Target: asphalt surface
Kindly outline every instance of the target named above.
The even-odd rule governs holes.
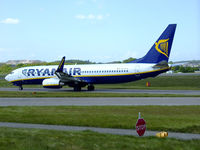
[[[97,89],[94,91],[88,91],[85,89],[83,89],[82,92],[86,92],[105,93],[140,93],[157,94],[176,94],[193,95],[200,95],[200,91],[198,90],[153,90],[133,89]],[[48,92],[73,92],[73,89],[71,88],[54,89],[37,88],[24,88],[23,92],[24,91],[35,92],[41,92],[39,91]],[[0,88],[0,91],[19,91],[18,88]]]
[[[118,106],[145,105],[166,105],[170,106],[183,105],[200,105],[200,97],[116,97],[102,98],[96,97],[98,98],[92,97],[94,98],[89,97],[83,98],[76,98],[72,97],[74,98],[0,98],[0,106],[104,106],[111,105]]]
[[[26,128],[43,129],[55,130],[66,131],[80,131],[89,130],[100,133],[106,133],[120,135],[125,135],[138,136],[135,130],[131,129],[117,129],[105,128],[87,127],[70,126],[56,125],[50,125],[34,124],[16,123],[0,122],[0,127],[4,127],[21,128]],[[199,139],[200,139],[200,134],[179,133],[174,132],[168,132],[168,137],[173,138],[184,140]],[[161,131],[146,131],[144,135],[144,137],[151,136],[155,136],[156,134],[157,133]]]

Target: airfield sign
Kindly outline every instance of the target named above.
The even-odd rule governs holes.
[[[140,118],[140,111],[139,113],[139,117],[136,124],[136,132],[137,132],[139,136],[143,136],[146,130],[146,123],[144,119],[142,118]]]

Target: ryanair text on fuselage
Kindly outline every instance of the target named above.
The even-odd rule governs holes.
[[[48,69],[50,68],[45,68],[43,69],[26,69],[22,70],[22,74],[28,77],[29,76],[53,76],[55,74],[56,68]],[[71,75],[81,75],[81,68],[63,68],[63,72],[68,74]]]

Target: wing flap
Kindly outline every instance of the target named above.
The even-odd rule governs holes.
[[[70,75],[66,73],[62,72],[55,72],[55,75],[59,78],[61,82],[65,83],[72,82],[83,82],[81,80]]]

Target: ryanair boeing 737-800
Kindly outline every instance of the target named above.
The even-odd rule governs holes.
[[[59,65],[60,66],[37,66],[25,67],[17,69],[13,71],[4,78],[15,85],[20,87],[18,88],[22,91],[23,85],[32,84],[42,84],[46,88],[61,88],[66,85],[74,88],[74,91],[80,91],[82,87],[88,86],[87,87],[89,91],[94,90],[94,84],[102,84],[121,83],[134,81],[150,77],[154,77],[160,74],[169,70],[168,61],[170,54],[171,49],[175,31],[176,27],[176,24],[170,24],[165,30],[154,44],[147,54],[143,57],[135,60],[128,63],[110,64],[102,64],[80,65],[70,65],[64,66],[65,61],[65,57],[63,57]]]

